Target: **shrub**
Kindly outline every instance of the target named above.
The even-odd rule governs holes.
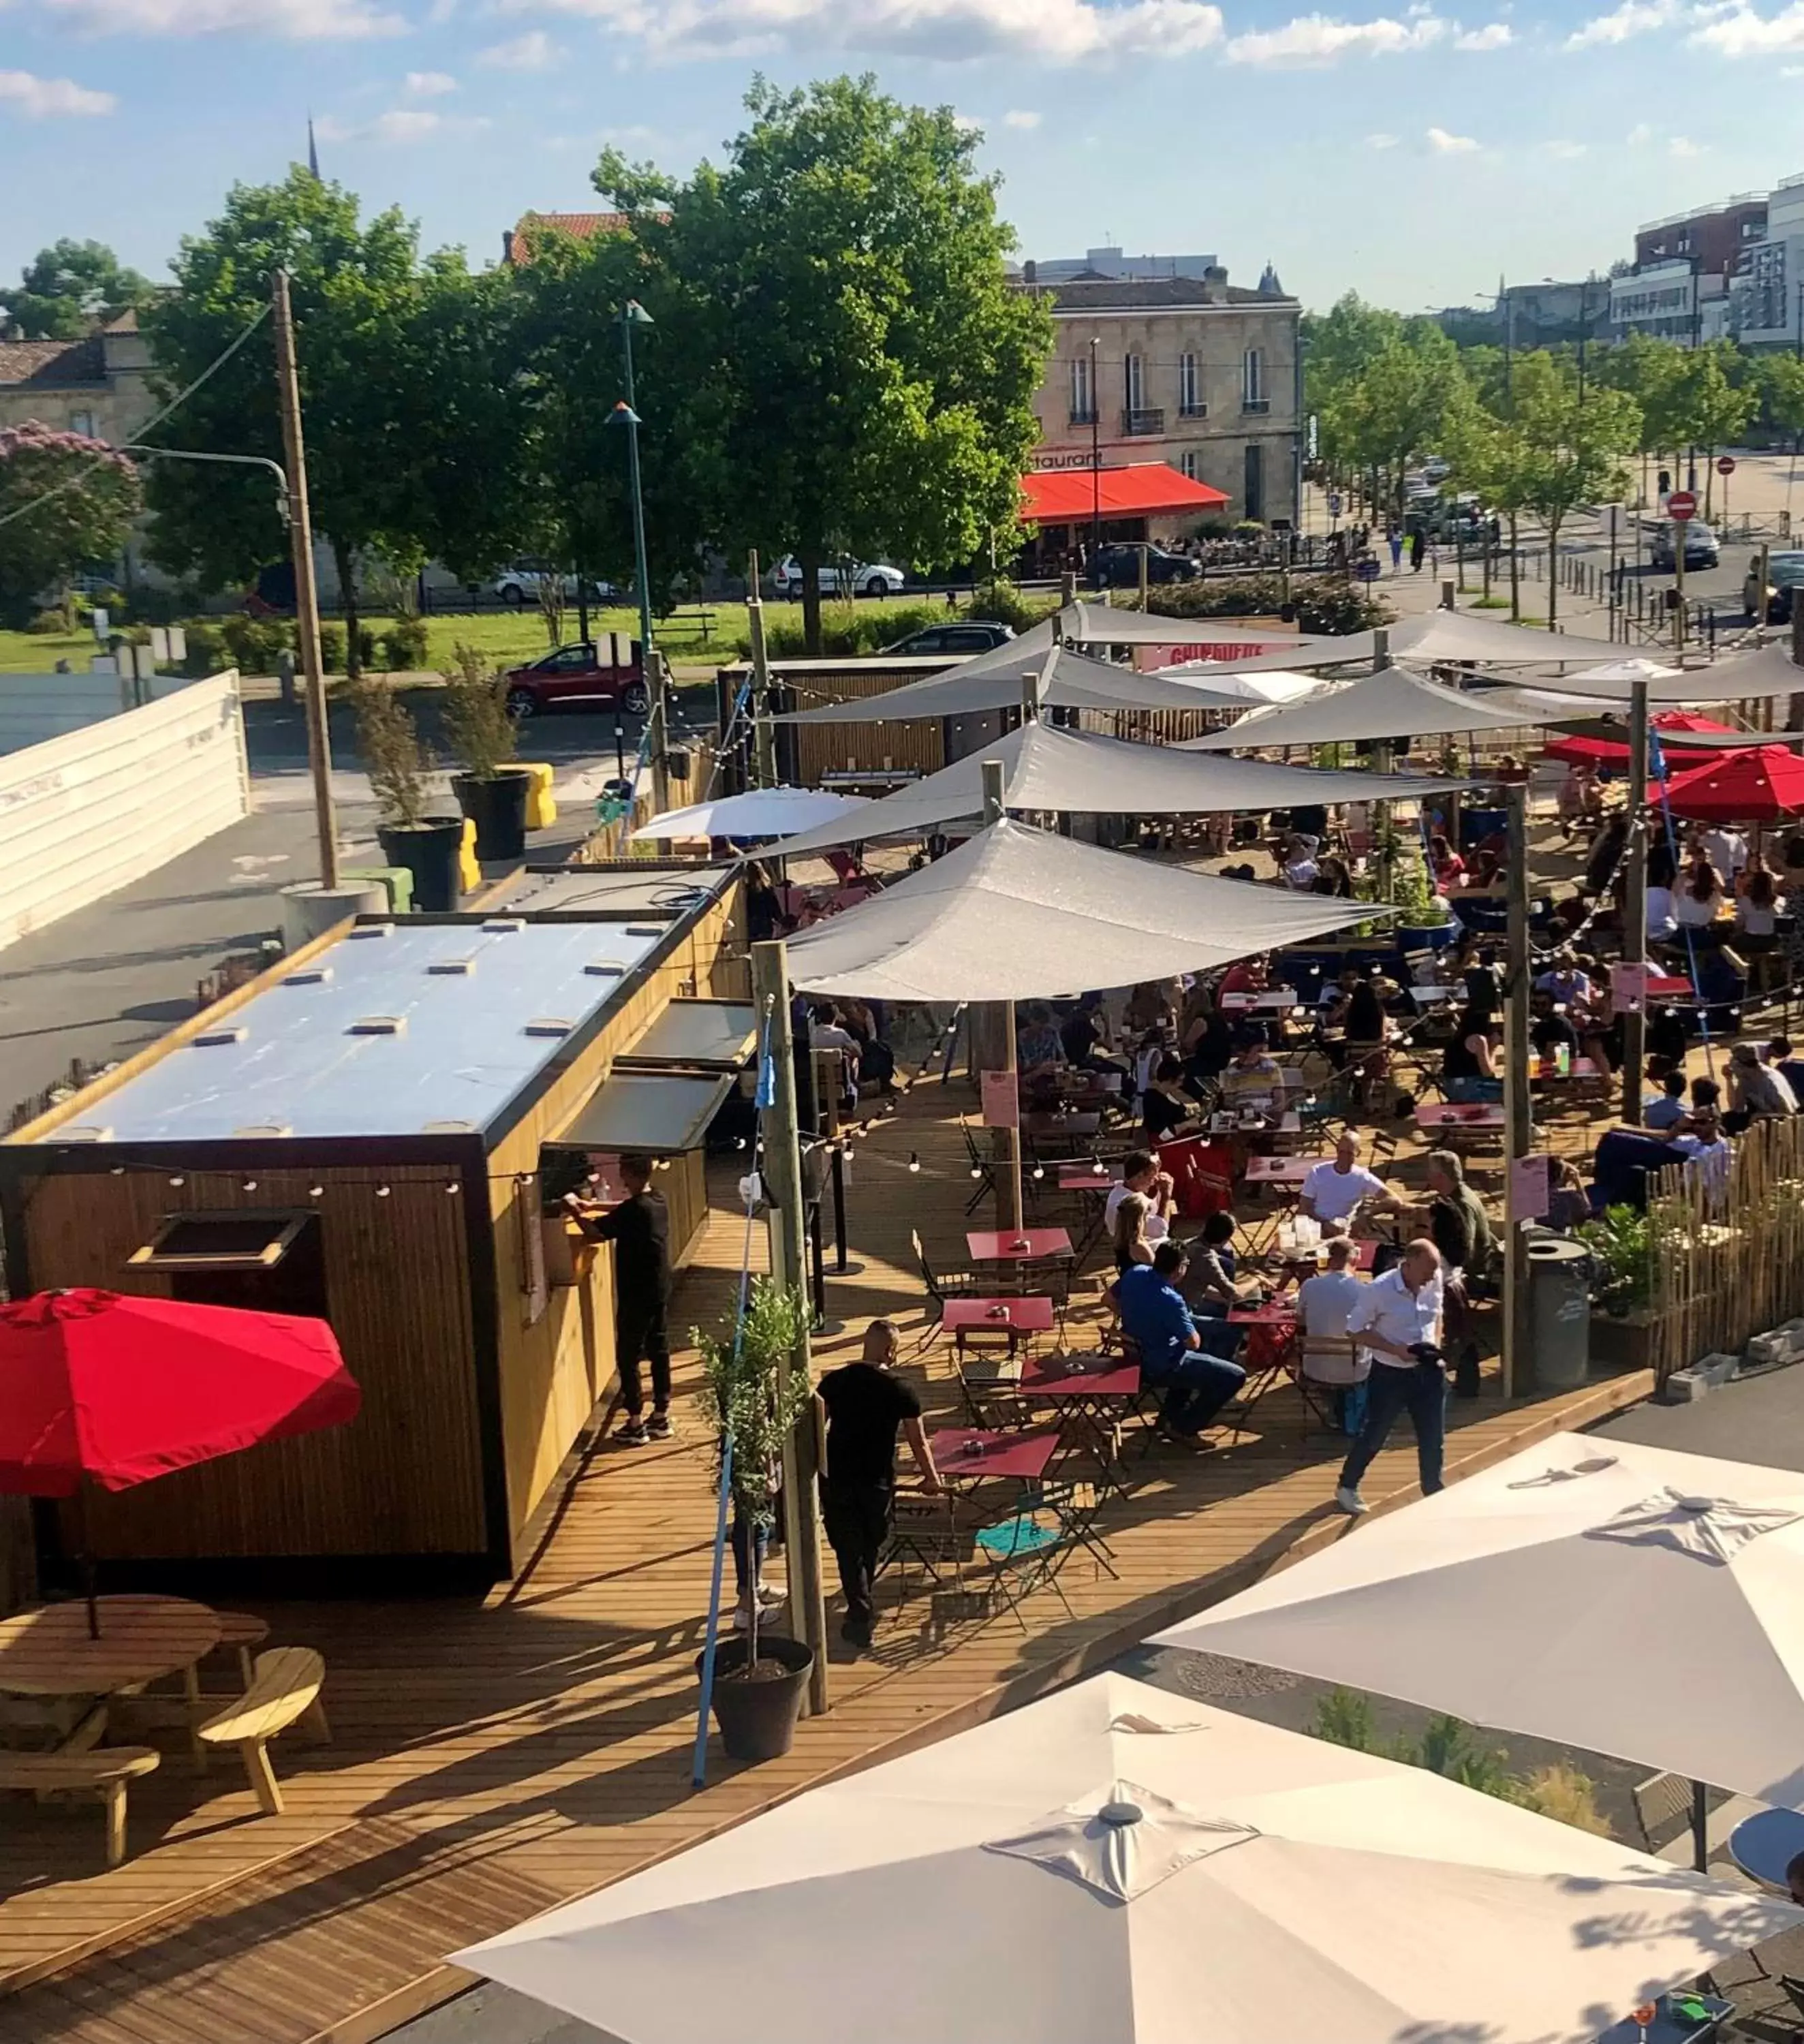
[[[390,671],[412,671],[423,667],[428,658],[428,636],[425,622],[416,617],[400,617],[379,636],[383,664]]]
[[[1238,538],[1254,539],[1264,537],[1267,529],[1263,521],[1250,518],[1245,518],[1234,522],[1231,529],[1232,536]]]
[[[189,605],[185,592],[178,588],[140,585],[132,594],[129,606],[133,621],[149,625],[166,626],[176,623]]]
[[[203,678],[233,663],[227,651],[224,634],[219,621],[200,619],[188,620],[184,626],[186,649],[182,672],[191,677]]]
[[[1024,632],[1050,614],[1057,606],[1056,597],[1029,597],[1012,583],[998,578],[977,587],[965,613],[972,619],[1005,624],[1018,632]]]
[[[421,742],[413,714],[390,686],[365,679],[354,686],[353,702],[359,751],[385,822],[399,827],[418,824],[424,813],[426,778],[433,768],[431,756]]]
[[[224,646],[231,662],[242,673],[259,675],[274,674],[281,652],[294,648],[293,626],[282,619],[255,617],[246,613],[236,613],[221,620],[218,628]]]
[[[900,605],[835,602],[822,605],[822,653],[831,655],[862,655],[873,652],[928,625],[946,622],[948,613],[942,603],[920,603]],[[771,657],[804,658],[807,653],[800,604],[783,608],[766,605],[767,650]],[[740,641],[741,654],[750,654],[749,640]]]
[[[28,632],[36,635],[67,635],[71,628],[70,620],[61,609],[47,609],[33,614],[25,628]]]
[[[443,722],[447,738],[466,774],[478,779],[493,779],[516,756],[516,729],[505,705],[505,680],[501,670],[491,669],[477,650],[460,644],[455,649],[456,667],[445,671]]]
[[[347,640],[345,628],[341,624],[322,623],[319,632],[322,671],[327,674],[341,674],[344,671]]]
[[[1278,616],[1284,602],[1283,582],[1276,574],[1259,574],[1161,586],[1149,593],[1149,609],[1153,614],[1185,617]],[[1340,635],[1365,630],[1391,620],[1388,608],[1338,578],[1292,576],[1290,597],[1298,627],[1308,632]]]

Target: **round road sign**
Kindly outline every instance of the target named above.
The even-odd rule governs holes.
[[[1718,459],[1716,463],[1717,473],[1725,477],[1731,475],[1735,472],[1737,463],[1733,457],[1725,455]]]
[[[1355,563],[1353,572],[1357,578],[1366,582],[1376,581],[1381,573],[1380,564],[1376,558],[1369,556],[1361,559]]]
[[[1695,516],[1698,507],[1697,499],[1694,493],[1686,490],[1673,491],[1668,498],[1667,509],[1668,517],[1677,522],[1687,521]]]

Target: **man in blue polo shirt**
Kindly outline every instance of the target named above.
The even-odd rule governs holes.
[[[1157,1243],[1151,1265],[1130,1265],[1114,1287],[1124,1335],[1138,1350],[1143,1383],[1165,1391],[1161,1422],[1168,1431],[1186,1439],[1198,1435],[1245,1383],[1246,1372],[1238,1363],[1202,1352],[1199,1336],[1179,1288],[1188,1262],[1182,1246],[1168,1239]]]

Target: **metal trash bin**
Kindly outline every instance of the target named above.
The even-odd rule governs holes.
[[[1533,1386],[1541,1391],[1565,1391],[1583,1387],[1588,1376],[1592,1258],[1585,1245],[1563,1236],[1537,1232],[1531,1236],[1527,1249],[1530,1297],[1530,1358]]]

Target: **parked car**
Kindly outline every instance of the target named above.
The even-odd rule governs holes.
[[[816,574],[820,592],[831,596],[862,595],[874,597],[898,594],[905,587],[906,578],[902,571],[886,563],[858,563],[849,562],[821,565]],[[800,564],[793,555],[783,557],[771,571],[772,587],[779,596],[794,597],[800,595],[803,577]]]
[[[998,622],[971,621],[927,626],[881,651],[889,655],[920,655],[940,654],[972,655],[992,649],[1009,641],[1015,635],[1011,627]]]
[[[488,585],[487,594],[502,602],[516,607],[538,604],[542,585],[556,571],[551,563],[529,559],[516,561],[505,568]],[[611,601],[619,594],[612,585],[590,578],[586,586],[590,601]],[[560,578],[564,596],[570,602],[577,601],[579,592],[578,578],[566,571]]]
[[[1771,623],[1787,623],[1792,619],[1799,589],[1804,588],[1804,551],[1771,552],[1768,560],[1766,620]],[[1750,620],[1756,618],[1759,609],[1758,575],[1760,557],[1757,554],[1750,561],[1743,586],[1743,613]]]
[[[1451,464],[1446,459],[1436,455],[1429,457],[1422,465],[1421,474],[1429,482],[1437,485],[1444,481],[1451,473]]]
[[[506,707],[516,719],[524,720],[558,708],[616,709],[632,714],[643,714],[649,701],[635,642],[629,663],[617,665],[612,658],[613,642],[605,637],[601,642],[578,642],[562,647],[528,664],[506,671]]]
[[[1103,545],[1091,556],[1091,573],[1100,585],[1111,586],[1137,586],[1140,579],[1142,551],[1146,552],[1147,579],[1150,584],[1163,584],[1196,579],[1201,572],[1198,563],[1189,557],[1153,544],[1143,549],[1138,544],[1118,543]]]
[[[1720,564],[1720,543],[1713,529],[1696,519],[1683,521],[1685,569],[1714,568]],[[1664,521],[1654,526],[1650,544],[1649,564],[1656,570],[1672,571],[1675,564],[1672,521]]]

